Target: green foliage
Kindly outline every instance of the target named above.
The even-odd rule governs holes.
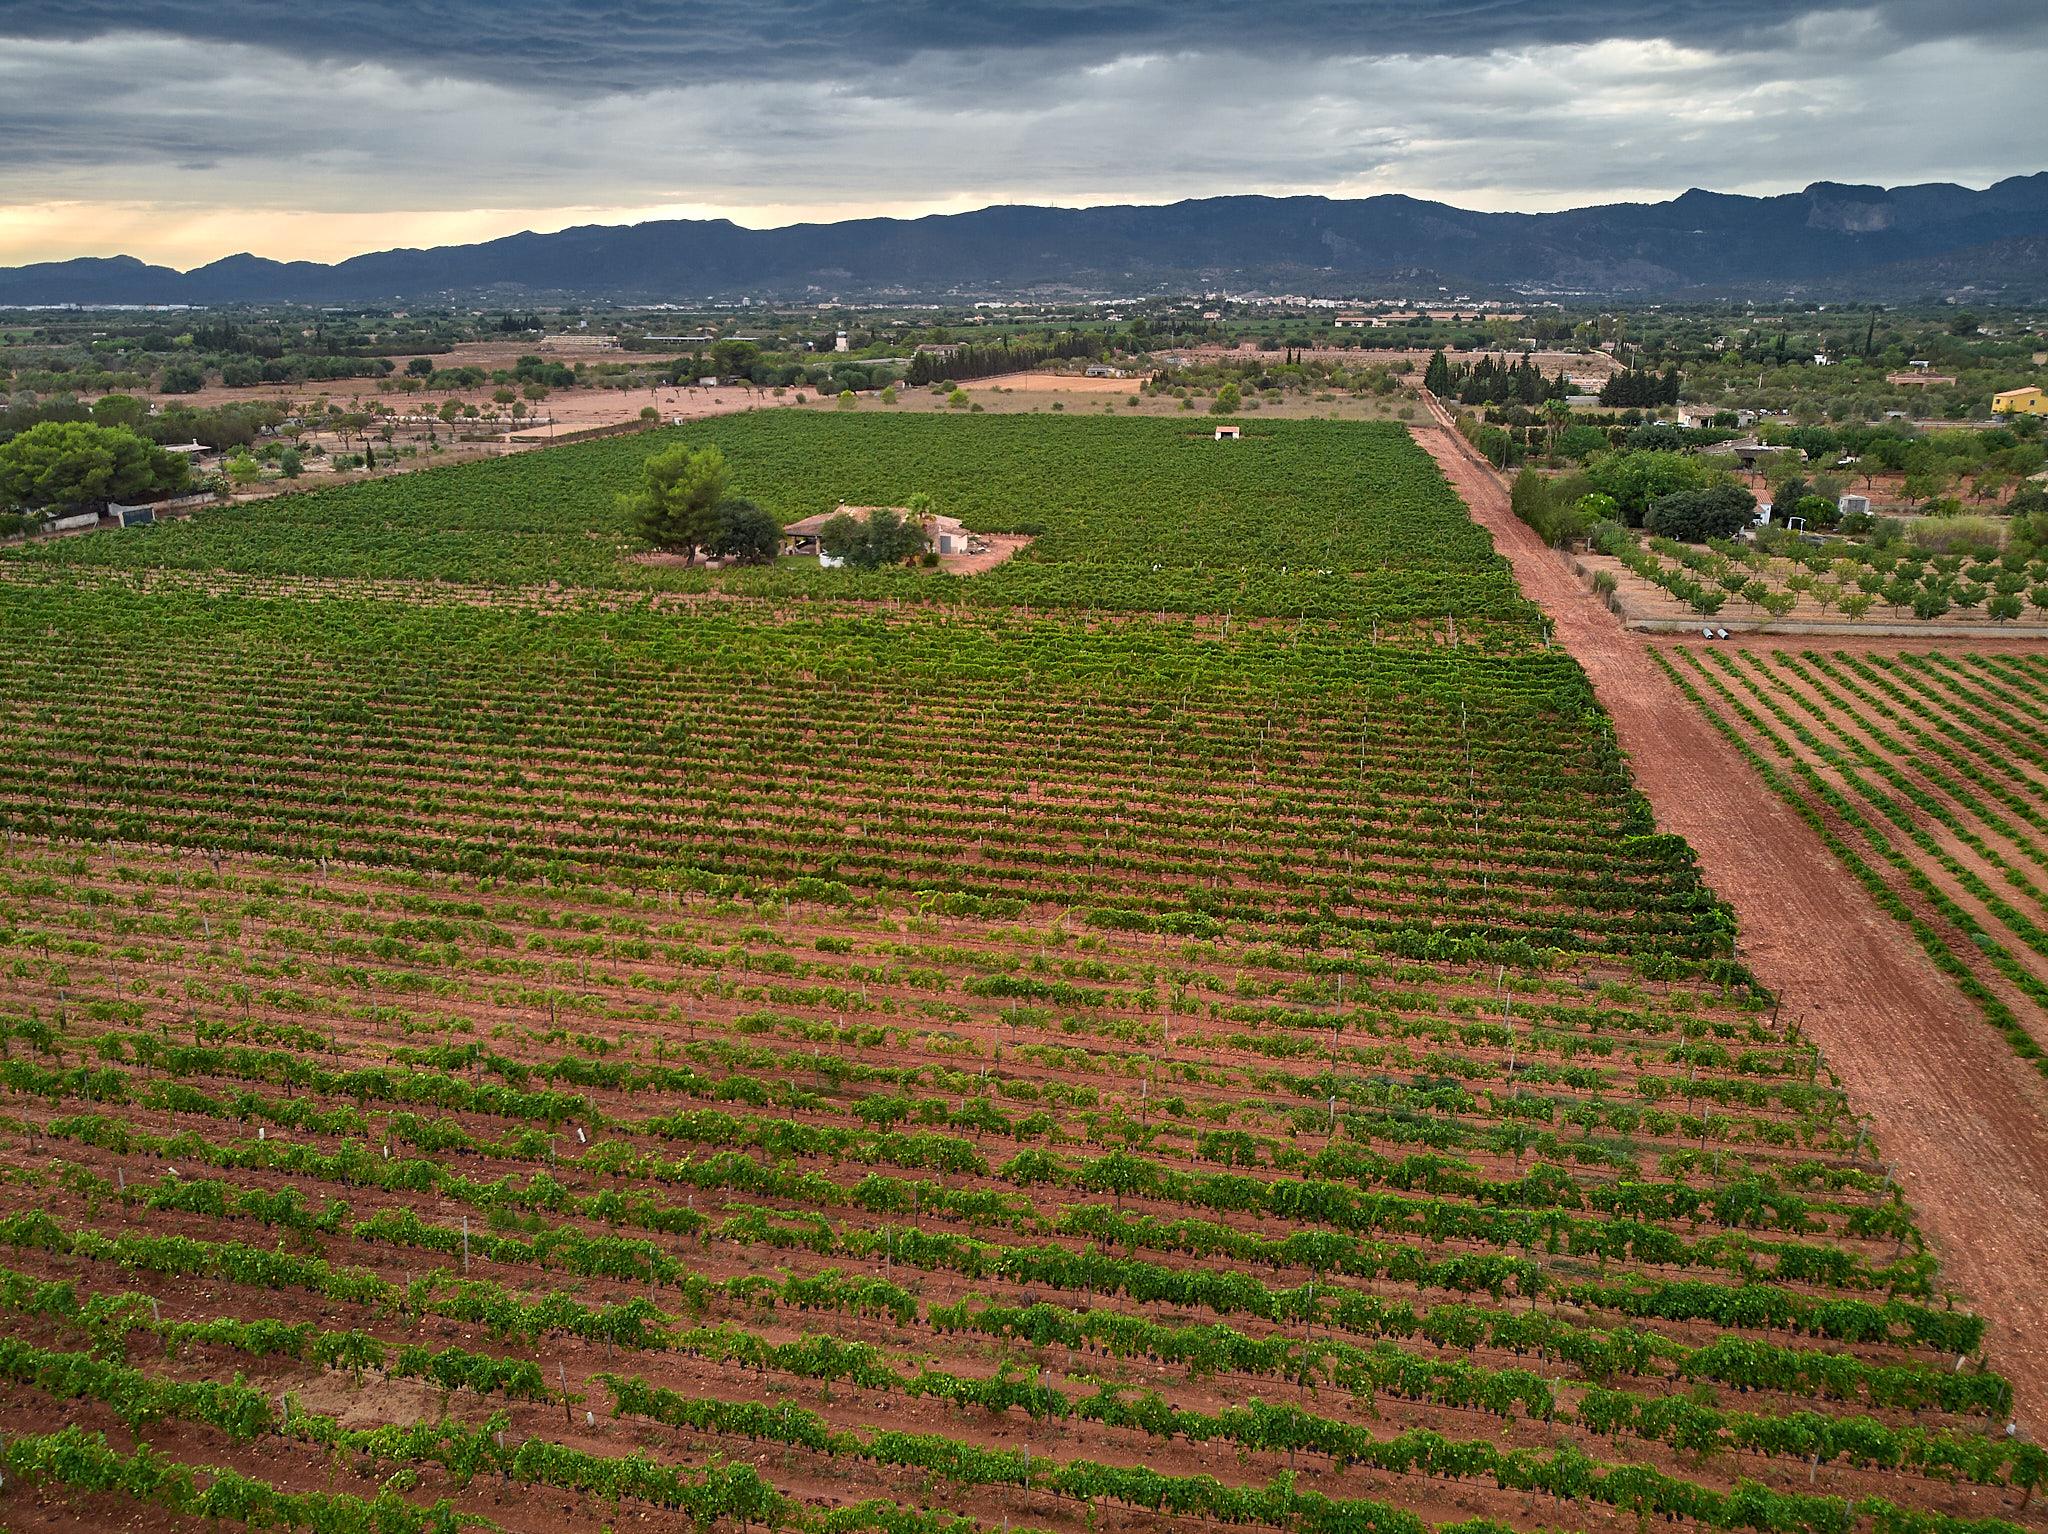
[[[1725,475],[1694,454],[1648,451],[1599,453],[1588,462],[1584,472],[1594,491],[1613,497],[1629,525],[1641,527],[1652,503],[1681,490],[1705,489]]]
[[[1557,439],[1557,450],[1562,456],[1582,461],[1610,448],[1608,433],[1592,425],[1581,424],[1567,428]]]
[[[727,497],[718,502],[714,510],[716,525],[709,544],[710,552],[721,557],[736,559],[744,564],[761,564],[774,560],[782,531],[774,516],[754,501],[741,497]]]
[[[1505,566],[1429,458],[1398,424],[1273,421],[1232,451],[1174,419],[1075,419],[996,414],[968,423],[936,414],[782,412],[749,412],[662,430],[233,506],[141,536],[62,540],[0,552],[0,559],[101,568],[209,568],[315,580],[357,576],[507,587],[565,584],[604,591],[717,589],[780,599],[797,595],[911,596],[977,606],[1383,619],[1497,617],[1525,623],[1530,615]],[[719,447],[734,468],[730,492],[754,499],[786,524],[839,504],[899,506],[921,489],[978,532],[1034,534],[1025,552],[981,576],[819,570],[814,564],[715,573],[634,563],[628,556],[645,547],[628,509],[648,458],[681,442]]]
[[[1649,508],[1644,525],[1653,534],[1689,544],[1727,538],[1751,522],[1757,501],[1749,491],[1729,480],[1704,488],[1676,491],[1655,500]]]
[[[45,422],[31,427],[0,446],[0,505],[22,506],[102,503],[111,499],[142,496],[154,489],[181,489],[187,470],[182,457],[149,443],[123,427],[111,427],[83,421]]]
[[[157,375],[158,389],[161,394],[189,394],[198,392],[205,387],[206,373],[203,365],[195,361],[178,361],[166,365]]]
[[[921,524],[914,518],[880,506],[861,518],[843,512],[836,515],[819,530],[820,545],[825,552],[858,570],[871,570],[906,559],[925,548],[925,537]]]
[[[619,497],[619,509],[639,535],[659,549],[687,552],[693,560],[698,550],[709,545],[719,532],[718,504],[723,501],[733,472],[721,450],[714,445],[695,450],[679,443],[647,459],[642,467],[643,485],[637,494]]]
[[[1511,504],[1518,517],[1548,543],[1557,544],[1582,536],[1598,520],[1603,504],[1611,515],[1612,502],[1605,497],[1588,495],[1570,501],[1560,492],[1557,482],[1530,468],[1523,468],[1512,485]]]

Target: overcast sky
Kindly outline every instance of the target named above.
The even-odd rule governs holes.
[[[1942,179],[1975,186],[2048,168],[2041,132],[2048,14],[2036,0],[1895,0],[1849,9],[1802,9],[1796,1],[1269,0],[1265,5],[1193,0],[772,0],[717,5],[655,0],[337,0],[312,8],[237,0],[0,0],[0,264],[124,253],[183,268],[237,252],[306,260],[647,217],[726,217],[753,227],[860,215],[953,212],[1003,201],[1084,205],[1248,192],[1358,196],[1400,191],[1476,208],[1530,210],[1673,196],[1689,187],[1768,194],[1827,180],[1893,185]]]

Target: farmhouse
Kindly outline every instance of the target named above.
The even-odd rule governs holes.
[[[2000,392],[1992,396],[1991,407],[1994,414],[2007,415],[2025,414],[2032,415],[2048,415],[2048,394],[2037,385]]]
[[[1127,370],[1105,364],[1091,364],[1085,370],[1085,376],[1099,378],[1123,378],[1127,376]]]
[[[784,552],[797,555],[816,554],[822,564],[833,565],[839,563],[824,551],[820,538],[823,527],[835,517],[844,514],[864,523],[879,508],[841,504],[832,512],[819,514],[787,525],[783,528]],[[980,552],[981,540],[964,527],[958,519],[929,513],[922,520],[926,547],[942,555]],[[887,508],[906,519],[911,515],[907,508]]]

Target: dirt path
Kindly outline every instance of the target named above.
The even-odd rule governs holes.
[[[1739,911],[1745,959],[1803,1020],[1860,1110],[1870,1112],[1922,1228],[1936,1244],[1947,1277],[1993,1324],[1992,1361],[2014,1380],[2022,1422],[2048,1431],[2048,1298],[2038,1280],[2048,1269],[2048,1087],[1929,962],[1905,928],[1880,911],[1809,830],[1667,680],[1638,636],[1629,634],[1512,512],[1503,485],[1445,429],[1417,429],[1415,438],[1433,454],[1513,566],[1522,587],[1555,621],[1557,637],[1587,670],[1663,828],[1688,838],[1710,882]]]

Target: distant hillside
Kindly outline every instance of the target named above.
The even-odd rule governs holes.
[[[567,298],[689,301],[746,296],[802,300],[1136,293],[1214,289],[1387,294],[1625,295],[1704,289],[1761,294],[1840,288],[1851,274],[1950,260],[1973,281],[1999,281],[2006,246],[2024,261],[2025,238],[2048,234],[2048,171],[1976,191],[1947,183],[1887,189],[1818,182],[1799,193],[1761,199],[1692,190],[1666,203],[1613,205],[1542,214],[1476,213],[1396,195],[1362,199],[1233,197],[1079,210],[1014,205],[915,220],[874,219],[749,231],[727,221],[677,220],[518,235],[474,245],[372,253],[329,265],[236,255],[183,274],[118,256],[0,270],[0,304],[83,302],[246,302],[355,303],[445,300],[509,304]]]
[[[1830,293],[1845,299],[1910,302],[1925,297],[1966,301],[2048,305],[2048,232],[2015,236],[1920,259],[1860,269],[1831,280]]]

